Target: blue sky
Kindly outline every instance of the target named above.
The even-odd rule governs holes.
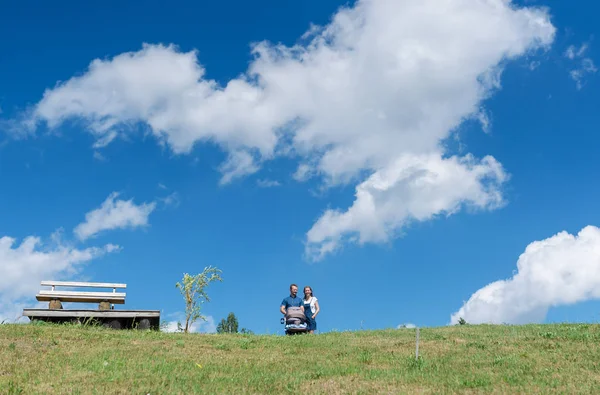
[[[320,331],[392,327],[409,322],[421,326],[443,326],[463,316],[470,322],[512,322],[597,321],[600,292],[600,236],[597,200],[599,102],[596,2],[584,1],[574,8],[557,1],[528,1],[494,5],[492,0],[477,0],[462,8],[459,0],[424,4],[420,0],[347,2],[306,0],[297,2],[262,0],[255,2],[105,2],[100,5],[68,1],[50,7],[27,1],[4,5],[0,21],[0,141],[0,219],[0,269],[7,275],[0,282],[0,316],[11,318],[25,306],[34,306],[40,279],[81,279],[128,283],[126,308],[161,310],[164,320],[176,320],[185,305],[175,286],[184,272],[197,273],[210,264],[222,268],[224,282],[209,286],[212,301],[202,311],[217,321],[234,311],[242,325],[258,333],[282,333],[278,307],[291,282],[312,286],[323,308],[317,320]],[[29,237],[39,237],[36,249],[21,244]]]

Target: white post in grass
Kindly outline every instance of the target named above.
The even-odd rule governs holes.
[[[417,327],[416,330],[416,360],[418,360],[419,356],[419,327]]]

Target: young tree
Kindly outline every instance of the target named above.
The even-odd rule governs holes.
[[[203,302],[211,302],[205,289],[212,281],[222,281],[220,274],[222,271],[215,267],[210,266],[204,268],[202,273],[195,275],[190,275],[185,272],[181,283],[176,283],[176,286],[180,291],[184,298],[186,305],[186,319],[184,329],[184,333],[188,333],[191,326],[196,320],[200,319],[206,321],[205,317],[201,315],[201,307]]]
[[[218,325],[217,328],[217,333],[238,333],[238,321],[236,317],[233,312],[229,313],[229,314],[226,319],[222,319]]]

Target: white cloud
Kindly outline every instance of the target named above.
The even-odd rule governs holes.
[[[451,315],[451,324],[456,324],[461,316],[469,323],[521,324],[542,322],[545,318],[549,307],[571,305],[580,302],[600,298],[600,229],[593,226],[586,226],[575,236],[563,231],[549,238],[529,244],[517,262],[517,271],[512,278],[491,283],[475,292],[470,298],[458,311]]]
[[[99,161],[101,161],[103,162],[107,160],[105,156],[103,155],[98,151],[94,151],[93,156],[93,158]]]
[[[597,68],[591,59],[587,58],[583,60],[580,68],[571,71],[570,74],[571,78],[576,82],[577,89],[580,90],[583,88],[585,74],[592,74],[597,72]]]
[[[314,176],[314,167],[307,163],[301,163],[297,168],[296,172],[293,174],[293,178],[297,181],[302,182],[307,180]]]
[[[397,326],[397,329],[412,329],[416,328],[416,325],[411,323],[407,323],[405,324],[401,324]]]
[[[162,324],[161,328],[160,328],[162,332],[171,333],[173,333],[178,332],[179,326],[179,325],[184,326],[183,322],[179,321],[169,321],[163,324]]]
[[[578,48],[577,49],[574,45],[570,45],[565,52],[565,56],[569,59],[573,60],[573,59],[582,57],[587,50],[588,49],[588,45],[589,44],[585,43]]]
[[[407,155],[398,159],[394,164],[374,174],[356,188],[356,198],[353,204],[347,211],[327,210],[307,234],[306,253],[315,261],[339,248],[344,240],[362,244],[368,242],[386,242],[411,221],[424,221],[441,214],[450,215],[456,212],[464,205],[479,209],[493,209],[503,204],[503,199],[499,189],[507,177],[500,164],[491,157],[486,157],[481,161],[476,160],[471,156],[445,158],[436,153],[428,155],[414,156]]]
[[[115,200],[119,194],[113,191],[101,205],[100,207],[89,212],[85,216],[86,220],[75,228],[74,232],[80,240],[85,240],[97,234],[102,231],[106,230],[142,227],[148,225],[148,217],[152,213],[156,206],[155,202],[137,205],[131,200]]]
[[[555,32],[546,9],[532,7],[519,7],[507,0],[447,0],[440,2],[416,0],[360,0],[352,7],[340,8],[328,26],[312,26],[297,45],[290,47],[263,42],[253,45],[254,59],[245,73],[223,86],[204,78],[205,70],[197,61],[196,52],[181,53],[175,46],[145,45],[140,51],[120,54],[111,59],[93,61],[86,72],[48,90],[33,111],[33,120],[55,128],[70,118],[80,119],[102,147],[124,133],[131,133],[131,125],[141,122],[148,125],[151,133],[177,153],[187,153],[199,142],[213,141],[229,153],[229,158],[221,167],[223,184],[257,171],[260,163],[280,155],[296,155],[302,164],[293,178],[300,180],[319,175],[329,187],[341,183],[362,183],[366,175],[376,179],[395,172],[399,162],[415,157],[416,162],[402,164],[406,168],[422,167],[422,158],[437,155],[442,174],[458,167],[455,160],[442,160],[441,144],[465,119],[479,117],[484,127],[489,119],[482,110],[482,102],[498,87],[503,64],[507,61],[552,44]],[[363,221],[335,225],[341,234],[326,233],[321,252],[337,248],[336,241],[346,231],[355,231],[362,235],[379,234],[390,226],[402,226],[407,205],[432,196],[393,196],[408,188],[401,181],[375,202],[385,206],[373,208],[373,212],[392,214],[393,222],[378,215],[379,223]],[[459,206],[456,199],[473,199],[472,188],[440,197],[449,207],[432,205],[424,217]],[[309,234],[309,243],[321,224],[332,218],[322,217]],[[500,191],[488,190],[488,196],[496,195]],[[349,212],[362,204],[357,200]]]
[[[87,263],[108,253],[118,251],[120,247],[110,244],[100,247],[92,247],[81,250],[73,247],[62,242],[59,237],[52,237],[51,241],[44,244],[39,237],[29,236],[25,238],[18,245],[16,239],[8,236],[2,236],[0,240],[0,288],[0,320],[14,321],[16,312],[20,315],[21,309],[25,306],[21,301],[34,298],[40,288],[40,280],[62,279],[73,277]]]
[[[193,323],[190,327],[189,332],[196,333],[216,333],[216,326],[214,318],[211,315],[205,316],[206,320],[207,321],[199,320]],[[178,328],[178,322],[183,328],[185,325],[185,315],[182,313],[177,313],[175,314],[170,314],[169,316],[172,320],[168,321],[161,327],[161,331],[171,333],[177,332]]]
[[[529,69],[532,71],[537,69],[541,64],[541,62],[539,61],[531,61],[529,65]]]
[[[482,109],[477,114],[476,112],[475,117],[480,124],[484,132],[489,133],[491,129],[491,122],[489,114],[484,110]]]
[[[159,198],[159,200],[163,202],[165,206],[179,206],[180,202],[179,195],[177,192],[174,192],[163,198]]]
[[[588,49],[589,45],[585,43],[578,48],[573,45],[569,46],[565,52],[565,57],[573,61],[579,62],[577,68],[571,70],[570,73],[571,78],[575,81],[577,89],[582,90],[585,80],[585,76],[588,74],[595,74],[598,70],[591,58],[584,56]]]
[[[20,302],[16,302],[15,300],[5,297],[0,293],[0,324],[4,323],[8,324],[17,323],[24,323],[29,321],[23,316],[23,309],[28,308],[37,308],[36,304],[31,304]]]
[[[259,179],[258,181],[257,179],[257,184],[259,187],[266,188],[276,187],[281,186],[281,183],[279,181],[275,180],[263,179]]]
[[[216,333],[216,330],[217,326],[213,317],[209,315],[205,316],[206,320],[207,321],[202,321],[198,323],[197,332],[206,333]]]
[[[246,151],[238,150],[230,153],[227,160],[221,165],[220,170],[223,175],[220,181],[221,185],[229,184],[232,180],[257,172],[259,168],[255,163],[255,161],[251,154]]]

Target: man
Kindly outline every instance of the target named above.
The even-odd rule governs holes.
[[[284,315],[289,307],[300,307],[303,313],[304,311],[303,303],[301,297],[297,296],[298,288],[296,284],[290,284],[290,296],[284,298],[281,304],[280,308],[280,312]]]

